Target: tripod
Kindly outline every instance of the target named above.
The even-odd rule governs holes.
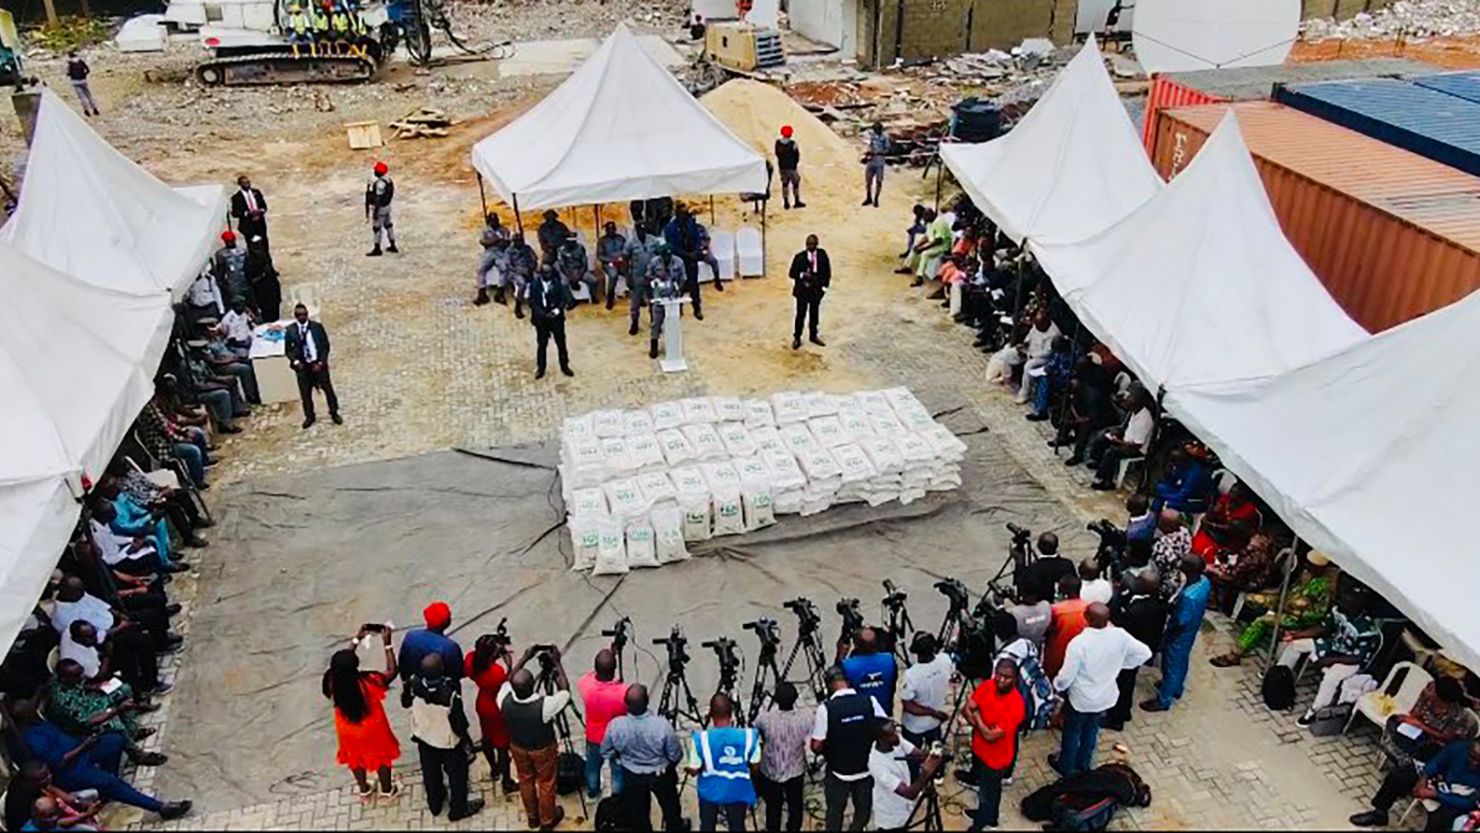
[[[808,668],[807,680],[818,703],[825,701],[825,687],[822,681],[828,664],[815,629],[799,631],[799,636],[780,675],[780,679],[789,679],[791,670],[800,652],[804,655]]]
[[[763,637],[746,715],[746,724],[753,724],[756,718],[764,707],[776,685],[785,678],[777,664],[777,643]],[[770,685],[766,684],[769,675]]]
[[[562,754],[583,757],[576,753],[569,723],[568,714],[573,714],[583,730],[585,726],[584,720],[572,699],[556,717],[554,722],[562,748]],[[536,690],[546,695],[551,695],[558,691],[556,665],[547,653],[540,653],[539,658],[541,668],[536,678]],[[582,814],[582,822],[590,816],[585,793],[585,788],[582,784],[578,791]]]
[[[908,666],[909,662],[908,648],[906,644],[908,637],[913,633],[915,629],[903,600],[893,603],[886,599],[885,606],[888,614],[886,624],[886,629],[889,634],[894,648],[894,652],[901,662]]]
[[[933,783],[927,783],[921,794],[917,799],[909,817],[902,829],[908,830],[919,829],[932,832],[944,830],[937,789]],[[924,809],[923,818],[916,820],[922,808]]]
[[[676,727],[679,717],[686,717],[696,724],[702,724],[704,719],[700,714],[699,706],[686,678],[684,664],[671,662],[660,697],[658,712]],[[681,706],[679,702],[680,697],[684,700]]]

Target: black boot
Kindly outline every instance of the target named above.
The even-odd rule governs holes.
[[[516,295],[514,313],[516,318],[521,319],[525,318],[522,306],[522,298],[517,296]]]
[[[503,287],[496,287],[493,297],[493,301],[501,305],[505,305],[507,303],[505,295],[505,291]]]
[[[480,306],[488,304],[491,301],[485,288],[480,288],[477,293],[474,302],[475,305]]]
[[[657,358],[658,354],[658,340],[655,338],[650,339],[649,356],[651,358]]]
[[[630,325],[629,330],[629,336],[635,336],[638,334],[639,330],[638,322],[635,320],[633,320]]]

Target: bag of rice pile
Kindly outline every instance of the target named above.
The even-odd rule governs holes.
[[[710,397],[695,397],[681,400],[680,404],[683,412],[683,420],[686,425],[699,424],[711,424],[719,421]]]
[[[604,516],[594,516],[585,518],[572,516],[568,524],[574,551],[574,557],[571,569],[578,572],[587,572],[595,566],[600,544],[600,525]]]
[[[642,434],[627,438],[628,451],[632,465],[634,471],[644,471],[665,466],[666,460],[656,436],[652,434]]]
[[[744,401],[746,415],[744,420],[748,428],[754,429],[760,427],[773,427],[777,424],[769,400],[759,399],[749,399]]]
[[[834,458],[842,472],[842,480],[844,484],[855,484],[865,482],[875,477],[877,473],[874,467],[860,446],[856,444],[844,444],[832,450]]]
[[[772,449],[787,449],[778,429],[773,426],[750,427],[747,425],[752,442],[758,452],[768,451]]]
[[[578,488],[572,492],[571,501],[568,508],[570,517],[584,519],[604,517],[609,515],[608,503],[603,489],[599,487]]]
[[[565,456],[569,463],[573,474],[596,474],[603,473],[603,457],[601,441],[592,434],[571,436],[563,443]]]
[[[607,575],[624,574],[629,572],[625,548],[625,538],[623,524],[613,519],[606,519],[598,522],[599,545],[591,575]]]
[[[762,483],[747,483],[741,492],[744,515],[744,527],[746,531],[753,531],[776,523],[773,494],[769,485]]]
[[[683,535],[686,542],[700,542],[709,540],[713,535],[711,527],[711,507],[710,500],[707,496],[703,501],[693,502],[681,500],[679,505],[683,515]]]
[[[711,397],[711,404],[719,422],[744,422],[747,413],[744,403],[738,397],[726,396]]]
[[[836,398],[829,394],[820,392],[810,392],[803,395],[804,404],[807,409],[807,415],[809,419],[825,416],[837,415],[838,405]]]
[[[931,425],[921,430],[919,434],[930,443],[940,458],[949,463],[958,463],[964,459],[967,449],[966,444],[950,430],[941,424],[932,422]]]
[[[667,473],[662,471],[653,471],[638,475],[636,482],[643,495],[644,500],[651,506],[666,501],[676,501],[678,496],[677,490]]]
[[[732,461],[743,485],[748,485],[752,483],[764,483],[769,489],[772,479],[772,472],[771,467],[763,455],[749,457]]]
[[[684,521],[683,512],[675,506],[665,505],[654,508],[650,517],[655,536],[655,550],[657,559],[660,564],[666,564],[688,559],[690,557],[685,545],[683,525]]]
[[[780,430],[780,435],[787,449],[798,456],[801,451],[821,447],[805,423],[784,425]]]
[[[641,490],[635,481],[629,478],[620,478],[608,482],[603,487],[612,515],[616,518],[627,521],[646,515],[651,506],[645,499]]]
[[[801,489],[807,485],[807,479],[794,456],[784,449],[767,451],[764,455],[758,455],[758,459],[763,457],[770,466],[772,488],[778,494]]]
[[[770,396],[770,403],[777,425],[784,426],[805,421],[809,416],[806,405],[801,394],[794,392],[779,392]]]
[[[874,436],[894,437],[906,432],[903,424],[892,411],[884,414],[868,413],[868,420]]]
[[[738,458],[750,457],[756,453],[757,448],[753,441],[749,430],[740,422],[721,423],[718,429],[719,435],[728,456]]]
[[[868,416],[860,409],[852,409],[838,414],[838,419],[841,426],[843,436],[850,442],[858,442],[868,437],[874,436],[874,432]]]
[[[696,460],[698,456],[694,447],[684,433],[677,429],[659,430],[656,436],[665,460],[670,467],[676,467]]]
[[[562,439],[568,441],[577,437],[594,436],[593,422],[591,413],[577,417],[569,417],[564,420],[562,426]]]
[[[681,430],[692,446],[699,460],[721,460],[727,456],[725,447],[714,425],[705,423],[696,423],[683,426]]]
[[[599,438],[617,437],[625,435],[625,422],[622,412],[618,410],[598,410],[591,414],[594,434]]]
[[[714,525],[713,530],[714,536],[743,534],[746,530],[743,505],[740,488],[736,487],[723,490],[716,490],[713,494]]]
[[[730,461],[706,463],[699,467],[712,494],[724,489],[740,489],[741,481],[738,471]]]
[[[808,480],[812,484],[823,483],[830,480],[841,477],[842,471],[829,449],[818,447],[813,447],[802,451],[797,454],[797,461]]]
[[[839,418],[835,415],[812,418],[807,423],[808,427],[818,444],[825,448],[833,448],[847,442],[848,438],[844,434]]]
[[[626,545],[627,565],[631,568],[655,568],[661,566],[656,550],[656,537],[654,529],[645,516],[638,522],[629,524],[626,529]]]
[[[677,501],[684,514],[683,533],[686,541],[702,541],[710,539],[710,493],[708,484],[701,470],[696,466],[685,466],[673,469],[668,473],[677,493]]]
[[[855,398],[863,407],[866,413],[871,416],[893,415],[893,409],[887,396],[881,391],[865,391],[855,394]]]
[[[905,461],[896,442],[888,436],[879,436],[865,439],[858,444],[869,458],[875,469],[881,476],[898,474],[905,469]]]
[[[677,428],[684,423],[682,407],[678,402],[665,402],[652,405],[649,409],[655,431],[660,431]]]
[[[899,448],[904,458],[907,470],[923,467],[932,467],[936,460],[936,453],[933,445],[917,434],[907,432],[896,437]]]
[[[629,472],[635,468],[628,446],[628,441],[623,437],[615,436],[600,439],[601,444],[603,464],[610,475],[618,475]]]
[[[623,418],[624,434],[629,438],[637,436],[651,435],[657,430],[651,413],[645,410],[623,411]]]

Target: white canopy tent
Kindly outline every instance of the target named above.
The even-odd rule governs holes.
[[[1157,195],[1116,224],[1086,240],[1070,243],[1031,243],[1034,252],[1062,295],[1089,329],[1131,367],[1149,389],[1267,376],[1284,372],[1363,340],[1368,334],[1347,317],[1283,235],[1234,118],[1230,112],[1189,166]]]
[[[1107,228],[1153,197],[1162,185],[1108,75],[1095,39],[1091,37],[1045,93],[1015,127],[1004,136],[982,144],[942,144],[941,157],[976,205],[1014,241],[1033,240],[1080,241]]]
[[[98,287],[59,272],[4,244],[0,244],[0,292],[7,301],[0,305],[0,388],[8,398],[0,414],[0,583],[0,645],[10,644],[67,542],[80,511],[73,496],[81,494],[83,477],[96,482],[131,423],[153,393],[152,375],[167,344],[174,318],[169,297],[161,292],[139,295]]]
[[[1464,665],[1480,668],[1480,607],[1475,606],[1473,589],[1480,584],[1480,563],[1466,547],[1480,536],[1480,518],[1475,511],[1480,454],[1473,423],[1480,404],[1480,292],[1462,301],[1379,334],[1314,363],[1272,378],[1192,386],[1168,392],[1167,401],[1187,426],[1219,453],[1224,465],[1248,483],[1308,542],[1328,553],[1342,568],[1392,602]]]
[[[766,161],[710,114],[670,73],[647,53],[625,25],[620,25],[593,56],[552,93],[512,123],[474,145],[471,158],[476,169],[502,199],[521,210],[605,203],[683,194],[761,193],[767,189]]]
[[[17,212],[0,231],[0,241],[57,270],[98,286],[140,295],[168,291],[180,297],[209,258],[225,221],[226,193],[223,186],[170,187],[110,146],[55,94],[44,91]]]

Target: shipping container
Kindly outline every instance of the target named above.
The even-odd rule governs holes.
[[[1402,59],[1375,59],[1317,62],[1300,64],[1188,71],[1159,74],[1153,81],[1149,92],[1143,129],[1143,140],[1149,151],[1154,145],[1157,114],[1161,109],[1219,102],[1236,102],[1268,99],[1275,84],[1290,84],[1421,75],[1437,72],[1439,68],[1422,62]]]
[[[1413,78],[1413,83],[1419,86],[1457,97],[1475,103],[1480,103],[1480,72],[1464,71],[1459,72],[1431,74]]]
[[[1275,87],[1273,100],[1323,119],[1472,174],[1480,174],[1480,104],[1404,80],[1380,79],[1365,81]]]
[[[1286,237],[1349,315],[1369,331],[1378,332],[1458,300],[1480,286],[1480,178],[1273,102],[1249,102],[1164,110],[1158,119],[1153,159],[1158,172],[1169,178],[1184,169],[1231,105]]]

